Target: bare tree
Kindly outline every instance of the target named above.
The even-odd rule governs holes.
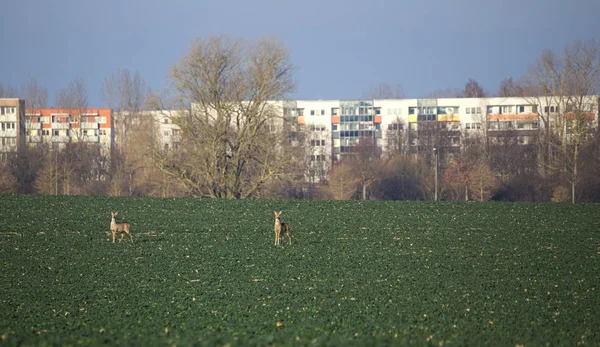
[[[204,40],[196,40],[188,53],[173,68],[170,75],[175,102],[170,109],[179,110],[170,117],[181,129],[180,152],[185,154],[185,158],[170,155],[163,150],[154,150],[156,165],[164,172],[180,181],[188,188],[189,194],[220,198],[243,198],[255,196],[264,187],[266,182],[284,174],[289,159],[281,156],[281,144],[266,126],[271,118],[281,117],[281,107],[269,100],[282,100],[294,87],[292,76],[293,69],[287,49],[279,43],[271,39],[264,38],[254,42],[230,39],[225,37],[211,37]]]
[[[19,148],[16,156],[11,157],[6,166],[11,170],[11,176],[15,178],[15,185],[17,192],[26,194],[33,193],[35,189],[34,184],[37,173],[44,163],[44,159],[48,153],[48,146],[38,145],[40,146],[24,146]]]
[[[379,178],[373,185],[373,193],[378,199],[389,200],[425,200],[429,198],[431,176],[431,170],[428,164],[423,157],[419,156],[405,155],[394,155],[386,158],[380,167],[378,174]]]
[[[522,96],[524,93],[523,88],[518,82],[514,81],[512,77],[505,79],[501,81],[498,89],[497,96],[502,97],[515,97]]]
[[[138,72],[133,75],[126,69],[120,69],[105,79],[102,89],[102,95],[113,112],[113,125],[115,133],[115,149],[111,159],[111,195],[134,195],[141,194],[148,188],[144,179],[145,175],[144,170],[150,170],[152,164],[148,153],[150,146],[157,131],[153,112],[144,112],[151,93],[145,82]]]
[[[452,185],[456,185],[462,189],[460,190],[464,190],[464,195],[465,201],[469,201],[469,188],[473,183],[473,175],[474,165],[468,162],[464,156],[460,156],[457,160],[452,160],[449,164],[444,173],[444,181]]]
[[[385,153],[390,156],[401,155],[406,155],[409,151],[407,129],[406,123],[402,121],[401,117],[396,117],[396,119],[389,123],[387,129],[385,129],[386,148]]]
[[[444,89],[441,89],[431,92],[426,96],[429,98],[460,98],[464,97],[464,90],[463,90],[456,88],[448,88]]]
[[[332,159],[330,154],[331,142],[331,133],[327,131],[325,126],[312,124],[306,126],[303,136],[304,143],[302,147],[304,150],[302,153],[302,159],[304,170],[303,180],[308,180],[310,190],[314,190],[317,184],[326,183],[331,166]]]
[[[464,92],[464,97],[469,98],[481,98],[486,96],[486,94],[483,89],[479,84],[478,82],[472,79],[469,79],[465,85]]]
[[[333,167],[328,183],[329,191],[334,200],[347,200],[351,198],[356,191],[357,186],[356,181],[356,177],[351,167],[342,162],[342,163],[337,165]]]
[[[25,98],[25,103],[26,109],[34,111],[48,106],[48,92],[46,88],[38,84],[37,80],[32,77],[22,89],[21,95]]]
[[[113,111],[115,119],[115,139],[117,151],[124,145],[125,133],[133,127],[134,123],[138,121],[141,116],[141,111],[145,108],[150,94],[150,90],[143,79],[137,71],[132,77],[129,69],[120,69],[105,79],[102,88],[102,94],[105,101]]]
[[[19,94],[17,90],[14,88],[10,86],[4,86],[0,81],[0,98],[14,98],[18,97]]]
[[[378,180],[381,163],[381,150],[374,142],[373,138],[360,138],[359,144],[353,147],[353,152],[345,154],[343,159],[354,174],[357,181],[361,186],[362,191],[361,195],[363,200],[367,200],[367,192],[370,186]]]
[[[373,86],[370,90],[363,92],[363,99],[399,99],[404,98],[405,94],[403,88],[399,85],[394,85],[387,83],[380,83],[375,86]]]
[[[571,189],[571,199],[574,203],[576,199],[576,188],[581,179],[582,150],[591,143],[592,135],[591,131],[596,117],[597,100],[594,96],[597,92],[600,79],[600,48],[596,42],[583,43],[579,41],[565,47],[564,53],[560,56],[550,51],[545,51],[531,69],[529,78],[530,88],[538,91],[534,98],[541,106],[540,117],[544,123],[544,128],[541,137],[543,144],[541,160],[544,170],[563,173],[565,180],[569,182]]]
[[[473,189],[472,189],[475,193],[476,198],[480,201],[487,201],[492,197],[493,193],[497,187],[497,180],[493,172],[486,163],[481,162],[473,167],[472,172]]]
[[[17,180],[8,164],[5,162],[0,162],[0,194],[9,193],[17,193],[19,185]]]
[[[70,126],[68,130],[71,134],[67,134],[70,141],[81,139],[82,135],[81,127],[79,126],[81,114],[87,110],[88,106],[88,93],[84,81],[80,76],[70,82],[66,88],[59,90],[56,97],[57,107],[70,115],[69,122],[75,126]]]
[[[61,181],[57,165],[58,161],[58,154],[55,150],[51,155],[46,156],[44,163],[38,171],[36,175],[36,179],[34,183],[35,188],[37,189],[38,193],[46,195],[58,195],[59,182]]]

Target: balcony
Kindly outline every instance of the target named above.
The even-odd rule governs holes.
[[[99,136],[95,135],[93,136],[83,136],[82,141],[85,142],[99,142]]]
[[[70,140],[69,136],[52,136],[51,138],[51,142],[56,143],[65,143],[70,142]]]
[[[98,129],[99,127],[98,123],[94,122],[81,122],[80,125],[81,129]]]
[[[15,137],[17,136],[17,132],[16,129],[9,129],[1,130],[0,128],[0,135],[3,137]]]
[[[15,114],[8,114],[3,115],[0,115],[0,121],[3,122],[16,122],[17,120],[17,118]]]
[[[25,128],[29,130],[36,130],[41,129],[41,123],[37,122],[38,123],[31,122],[33,123],[27,122]]]
[[[55,122],[56,123],[51,123],[52,130],[53,129],[69,129],[70,127],[70,123],[66,122],[61,123]]]
[[[28,136],[26,137],[26,141],[30,143],[41,143],[42,141],[42,137],[38,135],[36,136]]]

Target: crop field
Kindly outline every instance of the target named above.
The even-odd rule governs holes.
[[[600,204],[570,204],[343,201],[173,199],[0,195],[0,345],[108,344],[113,345],[406,345],[491,345],[514,346],[600,345]],[[134,240],[113,243],[109,231],[111,211],[119,211],[118,221],[130,222]],[[291,226],[293,245],[274,246],[274,210],[283,210],[282,220]]]

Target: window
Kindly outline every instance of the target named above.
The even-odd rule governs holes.
[[[512,113],[512,106],[501,106],[500,111],[500,113],[504,114],[508,113]]]
[[[179,135],[180,131],[179,129],[173,129],[172,131],[172,135],[176,136]]]
[[[323,108],[321,111],[321,115],[325,115],[325,111]]]
[[[416,107],[409,107],[409,114],[415,114],[415,111]]]
[[[465,129],[471,129],[471,124],[470,123],[466,123],[465,127],[467,128]]]
[[[42,131],[42,135],[46,136],[50,135],[50,131],[47,129],[43,129]]]
[[[100,131],[99,129],[99,135],[103,135],[104,136],[106,135],[106,131],[105,129],[101,129]]]
[[[163,133],[164,136],[169,136],[169,131],[168,130],[164,130]]]
[[[166,152],[169,148],[169,145],[170,144],[166,143],[164,145],[164,149]]]
[[[331,111],[332,116],[337,116],[338,114],[338,108],[332,108]]]
[[[310,113],[311,116],[314,116],[315,114],[315,110],[311,110]]]
[[[332,130],[335,131],[339,130],[338,129],[338,124],[333,124],[332,126]]]
[[[53,136],[59,136],[60,133],[59,130],[53,130]]]
[[[477,107],[476,109],[476,113],[479,114],[481,114],[481,107]]]
[[[163,120],[163,124],[169,124],[169,119],[168,118],[164,118]]]
[[[381,113],[381,108],[377,107],[379,108],[375,108],[375,113],[376,115],[380,115]]]
[[[525,106],[523,105],[519,105],[518,108],[518,113],[524,113],[525,111]]]
[[[466,110],[466,114],[470,114],[471,112],[470,113],[471,109],[472,108],[467,107]]]

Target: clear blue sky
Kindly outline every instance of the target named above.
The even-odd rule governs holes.
[[[137,71],[154,90],[163,89],[169,68],[186,53],[192,38],[214,34],[253,38],[265,35],[276,37],[290,49],[292,61],[298,68],[295,76],[298,82],[297,92],[291,97],[301,99],[343,99],[360,98],[364,91],[381,82],[402,85],[407,97],[425,96],[431,91],[449,88],[462,88],[469,77],[477,80],[486,90],[495,92],[501,80],[511,76],[518,79],[545,49],[562,50],[565,45],[577,40],[600,39],[600,0],[477,0],[419,0],[413,1],[369,0],[305,0],[297,1],[275,0],[169,0],[1,0],[2,18],[0,22],[0,81],[6,86],[20,87],[32,76],[48,90],[51,105],[57,92],[77,77],[82,77],[88,90],[90,107],[107,107],[100,93],[104,79],[121,68]]]

